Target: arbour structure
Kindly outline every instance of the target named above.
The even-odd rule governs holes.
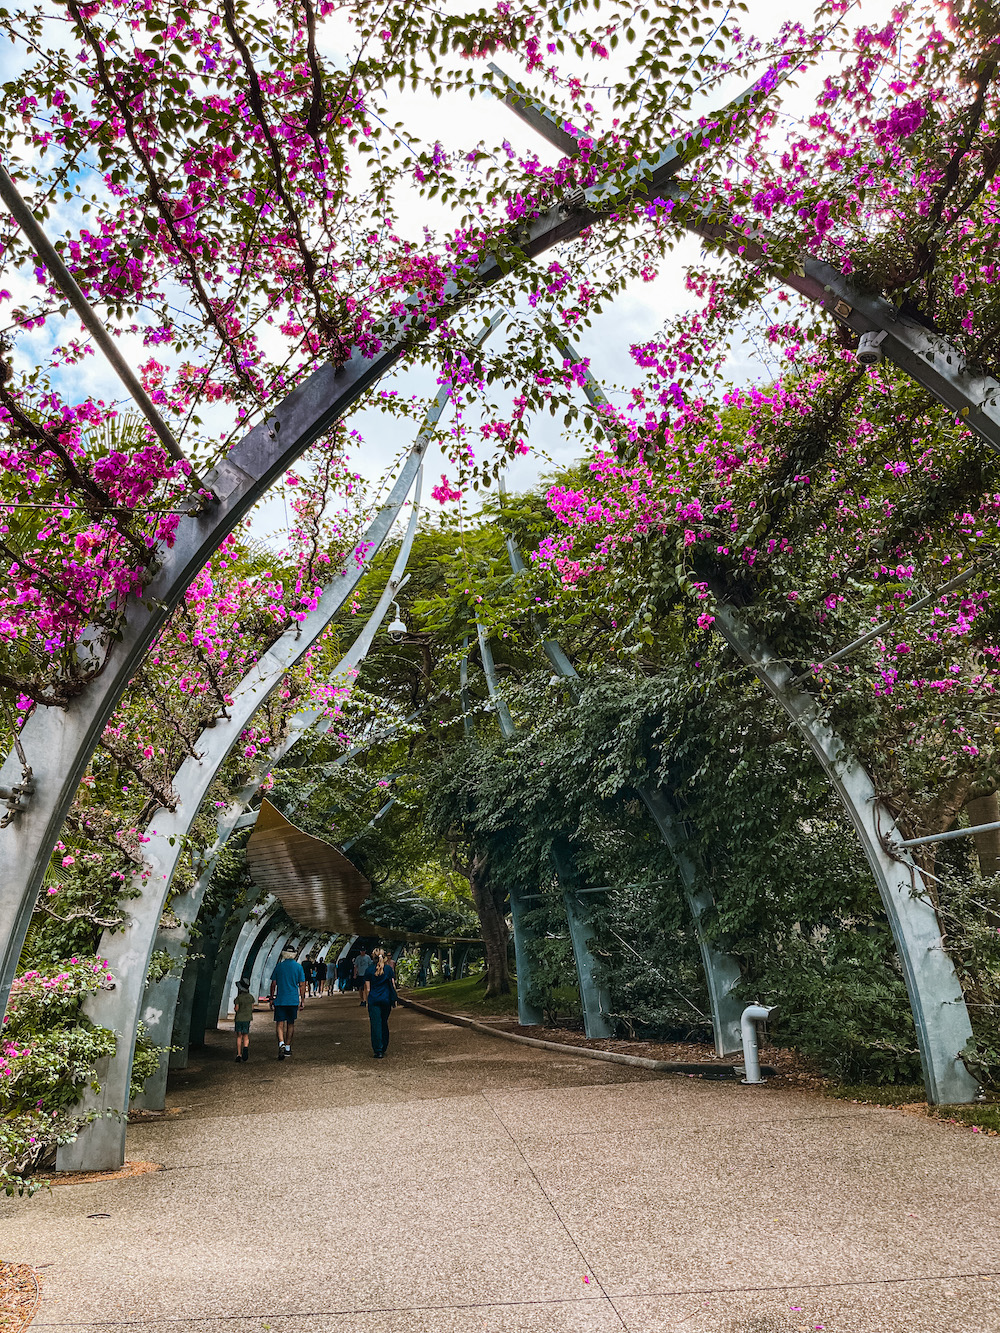
[[[371,356],[355,351],[343,365],[323,365],[235,446],[204,480],[213,502],[181,518],[172,548],[160,551],[158,568],[141,596],[128,598],[119,638],[107,644],[98,632],[83,638],[103,656],[104,670],[62,709],[37,705],[18,738],[32,768],[33,786],[0,836],[0,994],[6,999],[41,881],[72,798],[105,725],[157,634],[204,563],[269,485],[394,365],[428,321],[411,306],[408,314],[380,330],[380,350]],[[821,737],[808,713],[808,697],[777,676],[768,657],[734,619],[725,632],[809,741],[855,819],[887,905],[914,1004],[930,1098],[960,1102],[975,1093],[953,1047],[968,1022],[955,975],[932,928],[927,936],[927,903],[916,894],[906,900],[882,863],[884,849],[864,833],[874,816],[860,790],[845,795],[843,772],[855,770],[832,736]],[[860,293],[834,267],[806,256],[798,271],[781,279],[858,333],[884,332],[881,350],[992,445],[1000,449],[1000,383],[970,368],[959,352],[878,297]],[[700,149],[698,140],[672,146],[612,183],[600,183],[532,218],[514,233],[521,259],[532,258],[612,214],[629,191],[691,203],[689,193],[674,177]],[[454,312],[502,277],[508,264],[493,254],[456,274],[444,290],[435,317]],[[759,260],[745,238],[725,227],[707,227],[692,209],[683,215],[691,229]],[[22,777],[22,761],[13,749],[0,769],[0,783],[13,788]],[[557,136],[545,112],[532,121],[562,152],[573,152],[566,133]],[[906,952],[919,947],[934,955],[934,967],[916,966]],[[914,911],[924,924],[909,930]],[[940,1022],[941,1009],[948,1009],[950,1022]],[[526,108],[528,99],[509,97]],[[906,863],[906,875],[920,873]]]

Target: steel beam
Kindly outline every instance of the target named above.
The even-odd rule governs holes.
[[[225,928],[208,995],[207,1018],[213,1029],[229,1013],[229,999],[233,996],[236,980],[249,975],[261,944],[264,927],[281,908],[276,900],[269,898],[256,907],[248,906],[239,910]],[[231,937],[236,930],[234,943]]]
[[[742,1051],[740,1020],[743,1006],[734,993],[740,979],[740,968],[735,959],[716,948],[707,936],[703,916],[713,904],[712,894],[705,888],[699,888],[694,865],[684,848],[685,836],[665,794],[649,782],[637,786],[636,790],[649,810],[678,870],[684,895],[693,920],[709,996],[714,1042],[718,1056]],[[556,675],[565,680],[578,704],[581,698],[579,674],[558,642],[547,634],[543,622],[537,617],[532,619],[546,656]],[[595,409],[608,403],[600,386],[588,370],[584,390]],[[506,542],[512,571],[516,574],[527,569],[512,537]],[[570,934],[575,946],[581,924],[570,917]],[[568,359],[575,355],[575,349],[560,340],[558,344]],[[598,1003],[598,1010],[608,1011],[607,999]]]
[[[897,309],[879,293],[860,290],[853,279],[826,261],[804,254],[792,271],[776,273],[779,281],[821,307],[857,334],[882,333],[881,355],[904,371],[994,449],[1000,451],[1000,382],[964,355],[953,343]],[[719,244],[738,257],[774,272],[762,240],[737,230],[725,220],[717,224],[706,218],[703,202],[676,176],[709,140],[698,141],[695,135],[688,143],[669,145],[653,164],[642,163],[623,174],[622,180],[635,184],[649,173],[651,188],[644,190],[648,198],[658,195],[680,205],[682,225],[704,239]],[[495,65],[490,68],[508,87],[503,99],[510,109],[557,149],[571,158],[579,154],[578,132],[558,119],[535,99],[528,98]],[[620,183],[600,182],[580,192],[585,206],[598,207],[620,194]],[[751,89],[733,102],[702,120],[709,125],[745,107],[757,90]],[[666,167],[670,177],[653,186],[653,177],[661,178]]]
[[[532,961],[530,955],[530,945],[531,937],[524,920],[526,910],[522,898],[513,891],[509,896],[513,933],[517,987],[518,1019],[520,1025],[525,1026],[541,1025],[544,1016],[540,1007],[529,997],[534,981]]]
[[[891,842],[901,842],[894,819],[878,794],[869,774],[826,719],[812,695],[793,686],[791,670],[746,623],[739,612],[717,596],[714,626],[755,674],[808,744],[850,817],[871,867],[890,925],[907,986],[916,1032],[928,1101],[933,1104],[972,1102],[978,1094],[978,1085],[959,1055],[973,1033],[962,989],[953,964],[944,947],[940,923],[918,867],[905,849],[893,855],[886,849]]]
[[[225,459],[203,479],[218,503],[179,520],[172,546],[158,551],[159,567],[140,595],[127,598],[120,626],[112,641],[97,627],[83,635],[78,646],[81,667],[100,667],[84,689],[63,708],[35,707],[19,735],[33,773],[34,790],[0,836],[0,1003],[6,1003],[39,889],[66,816],[90,758],[120,698],[186,590],[211,555],[273,482],[390,370],[414,341],[527,261],[582,232],[615,211],[614,191],[602,202],[580,207],[557,204],[509,228],[495,252],[472,264],[445,285],[433,312],[422,312],[415,297],[399,317],[387,320],[377,330],[378,351],[369,357],[356,349],[342,366],[322,365],[229,451]],[[649,166],[646,188],[659,193],[682,164],[681,157],[661,156]],[[13,748],[0,768],[0,786],[14,787],[22,780],[22,764]]]
[[[180,963],[213,873],[217,857],[238,822],[230,817],[249,791],[257,790],[270,768],[303,736],[303,717],[314,723],[323,715],[319,709],[296,715],[297,727],[268,753],[267,762],[218,822],[217,839],[193,887],[171,900],[171,924],[163,925],[162,917],[170,884],[200,806],[235,741],[265,698],[284,679],[284,655],[268,676],[268,689],[243,692],[243,682],[234,692],[226,729],[230,746],[215,743],[221,724],[205,729],[196,744],[205,748],[201,764],[186,760],[172,782],[181,799],[168,821],[166,811],[159,817],[165,824],[158,843],[148,842],[158,874],[143,881],[141,874],[133,883],[138,895],[129,901],[130,922],[126,935],[108,932],[101,945],[114,976],[139,956],[148,937],[150,957],[154,950],[169,953],[175,964],[171,972],[146,986],[141,1017],[150,1041],[162,1050],[158,1069],[147,1081],[141,1105],[148,1109],[161,1109],[165,1100],[169,1053],[181,976]],[[336,595],[328,600],[325,591],[315,612],[298,627],[298,634],[285,636],[300,658],[340,610],[387,533],[386,511],[393,521],[402,506],[413,472],[405,468],[387,503],[364,539],[374,540],[363,565],[350,572],[354,580],[346,588],[344,576],[335,582]],[[419,513],[419,470],[417,491],[407,530],[386,588],[360,634],[334,670],[333,679],[342,675],[349,681],[366,654],[400,584],[416,530]],[[115,1011],[122,1041],[127,1043],[130,1024],[116,989]],[[109,1065],[111,1079],[128,1058],[125,1049]],[[417,466],[426,441],[416,446],[410,460]],[[129,1077],[124,1071],[120,1086],[127,1092]],[[247,674],[251,682],[258,673],[259,663]],[[158,827],[155,817],[146,834]]]

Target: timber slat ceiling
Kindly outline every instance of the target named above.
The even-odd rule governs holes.
[[[360,909],[371,892],[371,883],[337,847],[298,828],[283,816],[269,800],[263,799],[254,831],[246,847],[247,864],[254,883],[279,900],[290,918],[299,925],[319,931],[422,943],[475,943],[479,941],[433,936],[384,928],[364,917]]]

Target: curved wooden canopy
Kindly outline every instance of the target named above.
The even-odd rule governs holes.
[[[279,900],[290,918],[299,925],[332,934],[346,934],[430,944],[482,943],[476,940],[434,936],[385,928],[367,919],[360,910],[373,889],[369,881],[337,847],[294,826],[269,800],[263,799],[253,835],[246,846],[247,863],[253,882]]]

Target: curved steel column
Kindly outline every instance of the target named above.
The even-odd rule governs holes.
[[[176,961],[182,957],[220,854],[239,823],[246,806],[276,764],[311,730],[323,722],[324,709],[313,709],[294,715],[285,738],[268,750],[252,781],[244,786],[217,821],[216,841],[203,859],[200,874],[190,891],[176,896],[172,904],[174,923],[168,928],[160,925],[153,949],[168,952]],[[397,517],[416,472],[417,488],[409,523],[386,586],[360,634],[334,669],[332,677],[346,676],[345,693],[353,689],[353,673],[363,661],[400,585],[415,536],[419,513],[420,477],[419,465],[433,424],[438,419],[450,393],[450,385],[442,389],[417,442],[376,524],[372,524],[365,536],[379,538],[366,553],[364,564],[371,562],[387,532],[381,516],[390,510],[393,518]],[[181,976],[174,971],[147,988],[145,1021],[152,1043],[165,1048],[175,1044],[173,1030]],[[158,1110],[165,1096],[166,1068],[146,1084],[144,1107]],[[168,884],[183,850],[183,840],[174,830],[172,861],[168,852],[161,868]],[[186,824],[189,830],[199,810],[192,803]],[[326,626],[321,624],[314,627],[313,640]],[[349,592],[333,610],[340,610]]]
[[[190,892],[177,895],[171,906],[176,925],[160,926],[171,883],[187,837],[213,780],[253,715],[282,681],[288,669],[300,660],[344,604],[364,572],[365,564],[383,542],[409,490],[411,473],[404,470],[388,501],[365,534],[373,544],[362,562],[344,572],[323,590],[316,607],[294,630],[287,630],[253,667],[234,690],[228,716],[203,729],[196,744],[199,756],[186,759],[173,779],[178,798],[175,810],[159,809],[147,829],[143,870],[132,879],[137,895],[128,901],[129,920],[123,929],[105,933],[99,946],[117,983],[115,990],[88,997],[82,1009],[94,1024],[118,1031],[117,1049],[108,1064],[99,1092],[87,1089],[80,1102],[83,1108],[126,1112],[132,1064],[140,1014],[151,1041],[162,1049],[169,1045],[180,978],[175,971],[155,982],[144,996],[146,974],[156,942],[177,961],[181,956],[211,877],[212,865],[204,869]],[[361,634],[336,669],[353,669],[365,655],[397,586],[398,573],[408,557],[419,516],[419,460],[427,441],[424,436],[407,461],[417,470],[417,491],[406,534],[394,564],[393,575]],[[94,1128],[96,1121],[82,1128],[72,1148],[77,1159],[82,1160],[91,1139],[98,1154],[106,1153],[106,1134]],[[164,1049],[150,1097],[159,1104],[164,1096],[168,1055]]]
[[[198,985],[208,967],[207,959],[189,958],[180,979],[174,1015],[171,1039],[171,1048],[167,1055],[167,1070],[185,1069],[189,1062],[190,1039],[195,997]],[[150,1078],[143,1091],[143,1098],[150,1096]],[[163,1082],[165,1100],[166,1077]]]
[[[228,1015],[230,1000],[234,993],[237,980],[246,975],[249,980],[258,953],[264,942],[264,934],[274,914],[281,909],[275,899],[269,899],[255,916],[247,912],[235,944],[231,950],[223,971],[221,964],[225,954],[221,951],[209,996],[208,1015],[214,1026]]]
[[[254,885],[246,891],[245,902],[236,912],[227,905],[220,908],[204,930],[203,937],[208,941],[202,959],[186,965],[182,976],[170,1039],[169,1069],[186,1068],[191,1044],[203,1045],[210,1002],[210,995],[217,973],[221,970],[224,974],[231,960],[235,942],[250,910],[258,903],[260,896]],[[193,983],[188,977],[193,971]]]
[[[672,803],[662,790],[645,783],[636,789],[650,813],[678,871],[684,895],[693,918],[708,991],[716,1052],[720,1057],[742,1051],[741,1018],[744,1003],[734,994],[742,976],[740,966],[733,957],[717,949],[707,936],[702,919],[704,913],[714,905],[713,895],[705,888],[699,888],[697,871],[686,849],[687,839]]]
[[[755,674],[805,739],[851,818],[872,870],[889,921],[906,982],[915,1025],[928,1101],[935,1104],[971,1102],[978,1094],[978,1085],[958,1055],[973,1033],[964,997],[953,963],[945,950],[938,915],[926,892],[920,869],[906,851],[891,857],[885,846],[891,840],[902,841],[890,812],[880,800],[869,774],[826,720],[812,695],[791,685],[792,672],[744,622],[736,610],[718,598],[714,621],[717,630]]]
[[[533,970],[529,952],[530,936],[524,921],[525,907],[516,893],[510,893],[509,897],[514,945],[517,988],[518,1018],[519,1024],[523,1026],[532,1026],[542,1024],[543,1014],[541,1008],[528,997],[533,985]]]
[[[706,887],[698,888],[696,870],[684,847],[686,838],[665,794],[651,783],[641,783],[635,789],[650,813],[678,871],[685,899],[693,920],[708,992],[715,1048],[719,1057],[740,1052],[742,1048],[741,1024],[742,1004],[733,993],[741,978],[741,969],[734,957],[716,948],[706,933],[703,916],[714,903],[711,892]],[[575,699],[579,702],[579,675],[558,642],[545,634],[542,622],[536,617],[533,622],[553,672],[569,683]],[[584,393],[594,410],[610,408],[610,403],[589,367],[584,367]],[[507,547],[513,573],[525,572],[526,568],[513,539],[507,539]],[[575,348],[562,337],[554,340],[567,360],[581,361]]]
[[[289,947],[293,947],[298,936],[295,930],[287,927],[276,932],[267,944],[266,948],[262,948],[258,956],[251,979],[251,991],[255,999],[263,995],[267,995],[274,967],[279,960],[282,952]]]

